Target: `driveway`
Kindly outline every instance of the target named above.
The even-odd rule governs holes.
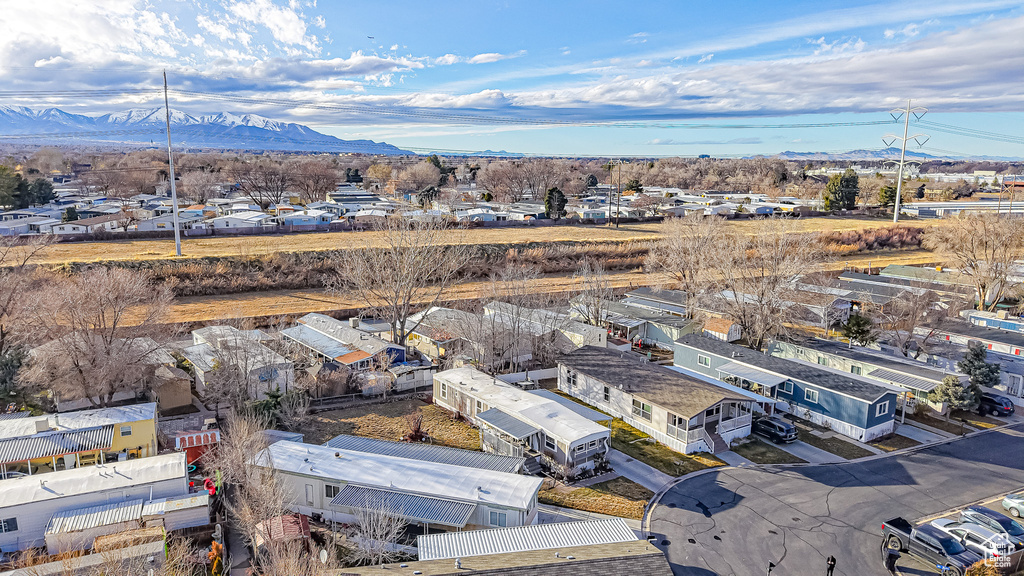
[[[776,447],[802,459],[809,463],[818,464],[845,462],[844,458],[823,450],[799,440],[793,442],[776,444]]]
[[[902,453],[837,464],[715,470],[685,479],[668,490],[650,512],[650,530],[660,548],[664,549],[676,575],[739,575],[764,574],[769,562],[776,563],[775,576],[820,576],[825,570],[825,558],[831,554],[837,558],[836,575],[863,576],[885,574],[880,565],[880,523],[898,515],[912,521],[1020,488],[1024,483],[1024,424],[979,434],[959,440]],[[901,563],[905,573],[924,574],[928,571],[905,558]]]
[[[928,443],[945,439],[944,437],[919,427],[913,425],[909,423],[905,423],[900,425],[896,430],[896,434],[906,437],[921,443]]]
[[[613,469],[622,476],[639,484],[656,493],[660,491],[663,487],[675,478],[658,470],[623,453],[616,450],[609,450],[608,459]]]

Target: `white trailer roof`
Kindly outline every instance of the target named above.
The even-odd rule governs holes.
[[[13,420],[5,420],[4,425],[0,427],[0,438],[10,438],[36,435],[37,431],[36,423],[46,421],[49,430],[71,430],[111,425],[147,420],[156,418],[156,403],[145,403],[133,405],[86,410],[21,418]]]
[[[556,523],[483,530],[476,530],[423,535],[417,538],[419,560],[430,560],[466,557],[600,544],[637,541],[637,536],[621,518],[593,521]]]

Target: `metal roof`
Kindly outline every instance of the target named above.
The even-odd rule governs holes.
[[[0,463],[9,463],[95,450],[107,450],[111,448],[114,425],[109,425],[84,429],[50,431],[31,436],[5,439],[0,440]]]
[[[332,338],[305,325],[301,324],[280,331],[282,336],[293,340],[329,358],[336,359],[352,352],[353,349]]]
[[[347,435],[339,435],[324,444],[329,447],[419,460],[472,468],[477,468],[509,473],[517,473],[522,469],[525,459],[517,457],[504,456],[469,450],[433,445],[391,441]]]
[[[896,372],[882,368],[878,368],[868,373],[870,377],[898,384],[921,391],[929,392],[937,387],[939,383],[918,378],[902,373]]]
[[[472,468],[378,454],[284,441],[274,443],[255,456],[257,464],[271,467],[282,473],[340,483],[348,483],[441,498],[460,500],[473,503],[481,503],[523,510],[529,509],[541,486],[540,478],[476,468]]]
[[[429,560],[466,557],[514,552],[551,549],[564,547],[637,541],[637,536],[622,519],[608,519],[604,520],[543,524],[484,530],[479,530],[422,535],[417,538],[417,546],[420,560]]]
[[[49,430],[74,430],[156,419],[156,402],[68,412],[30,417],[24,417],[4,422],[0,429],[0,438],[10,438],[37,435],[37,422],[45,421]]]
[[[590,408],[547,389],[528,390],[529,394],[530,393],[558,403],[569,410],[577,414],[595,422],[604,422],[613,420],[613,417],[609,415]]]
[[[209,508],[209,494],[206,492],[199,493],[175,498],[163,498],[145,502],[141,509],[141,516],[156,516],[171,512],[196,508]]]
[[[14,412],[8,413],[0,413],[0,421],[5,421],[26,418],[31,416],[31,412],[26,410]]]
[[[719,372],[738,377],[759,384],[767,386],[776,386],[787,380],[787,378],[759,370],[758,369],[734,362],[730,362],[718,368]]]
[[[540,429],[513,416],[497,408],[493,408],[477,414],[478,419],[506,434],[518,440],[524,439],[539,433]]]
[[[460,528],[464,527],[475,510],[476,505],[456,500],[416,495],[407,493],[359,486],[348,484],[330,502],[331,506],[374,511],[379,511],[411,521],[428,523]]]
[[[60,511],[53,515],[46,529],[46,534],[53,534],[82,531],[102,526],[140,520],[143,507],[143,499],[126,501],[77,509]]]

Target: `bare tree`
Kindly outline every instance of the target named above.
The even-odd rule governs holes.
[[[357,249],[342,252],[335,256],[334,266],[338,274],[328,281],[328,289],[335,292],[353,290],[363,301],[368,311],[387,321],[391,328],[392,341],[405,347],[408,334],[419,325],[408,321],[417,307],[426,308],[436,305],[450,285],[455,281],[470,257],[468,246],[461,243],[457,231],[446,228],[442,221],[411,221],[395,218],[376,224],[376,234],[362,234],[363,245]]]
[[[415,191],[419,191],[431,186],[438,186],[441,175],[440,171],[436,166],[429,162],[420,162],[402,171],[399,176],[399,188],[403,190]]]
[[[50,274],[44,270],[32,268],[29,263],[40,250],[53,243],[55,237],[49,235],[33,237],[27,241],[12,237],[0,237],[0,386],[9,385],[13,377],[13,372],[20,365],[21,347],[34,332],[30,325],[31,295],[50,280]]]
[[[171,329],[162,324],[171,296],[168,288],[154,286],[148,274],[121,268],[97,268],[72,276],[57,278],[32,300],[30,321],[38,339],[45,344],[32,350],[27,368],[20,374],[25,384],[40,390],[51,390],[64,400],[87,399],[95,406],[107,406],[117,392],[139,390],[151,368],[160,363],[164,352],[157,340],[162,339]]]
[[[1024,258],[1024,220],[1017,218],[1002,218],[994,214],[966,214],[946,221],[943,226],[937,226],[928,230],[924,238],[924,245],[948,257],[961,274],[969,277],[975,289],[978,310],[993,310],[1006,293],[1012,293],[1013,286],[1009,276],[1015,262]]]
[[[178,191],[181,197],[191,202],[198,204],[203,204],[209,199],[216,196],[219,191],[218,184],[220,180],[219,175],[215,172],[203,170],[195,170],[187,172],[181,176]]]
[[[381,189],[387,186],[393,177],[394,170],[390,164],[377,163],[370,165],[366,172],[367,181],[373,185],[377,189]]]
[[[266,159],[262,159],[255,162],[236,164],[230,173],[237,183],[241,192],[253,202],[265,210],[272,205],[280,203],[284,198],[292,179],[285,170],[275,162]]]
[[[960,312],[966,305],[963,301],[953,300],[942,301],[936,293],[919,284],[912,284],[889,302],[880,308],[877,317],[879,329],[891,345],[904,355],[916,357],[927,350],[930,344],[936,342],[939,329],[953,318],[957,318]]]
[[[651,251],[646,263],[647,271],[654,273],[659,272],[668,274],[674,282],[674,287],[686,292],[688,299],[687,313],[692,317],[696,308],[704,299],[720,273],[716,264],[727,249],[726,224],[724,219],[695,212],[684,217],[667,219],[661,226],[661,239]]]
[[[729,234],[726,249],[720,252],[711,264],[718,275],[717,284],[721,289],[709,303],[711,307],[740,326],[750,347],[759,351],[767,339],[776,337],[784,331],[795,309],[793,305],[796,289],[796,280],[799,276],[817,271],[826,256],[817,235],[799,233],[791,223],[780,219],[767,219],[759,222],[751,234]]]
[[[353,560],[359,564],[374,565],[381,565],[397,560],[402,557],[396,545],[404,532],[406,524],[402,519],[402,511],[398,509],[392,509],[381,503],[367,501],[364,505],[356,511],[356,527],[354,536],[357,546],[353,553]]]
[[[326,200],[329,192],[336,190],[339,178],[339,173],[336,167],[329,161],[321,159],[311,159],[294,163],[292,177],[295,187],[300,193],[300,199],[305,204],[313,202]]]
[[[524,199],[531,185],[530,181],[523,167],[523,161],[500,161],[488,164],[478,173],[477,180],[480,186],[490,192],[496,201],[506,203],[513,203]]]
[[[575,315],[584,322],[596,326],[604,326],[606,313],[605,303],[612,298],[613,292],[603,265],[599,262],[588,257],[584,259],[574,276],[574,281],[579,282],[580,286],[579,292],[573,300],[572,309]]]

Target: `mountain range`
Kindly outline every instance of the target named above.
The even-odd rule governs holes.
[[[886,149],[874,150],[861,149],[835,153],[815,152],[801,152],[787,151],[776,154],[770,157],[788,160],[863,161],[882,161],[887,160],[898,161],[901,153],[901,148],[891,147]],[[958,160],[968,159],[990,161],[1013,162],[1020,161],[1020,157],[974,156],[962,156],[954,155],[938,156],[912,150],[908,148],[906,158],[920,161],[953,159]]]
[[[395,155],[413,154],[386,143],[367,140],[345,140],[318,132],[304,125],[278,121],[254,114],[226,112],[195,115],[172,109],[170,118],[172,139],[177,147],[293,151],[314,151]],[[36,109],[25,107],[0,106],[0,135],[19,137],[11,141],[38,144],[98,143],[140,145],[161,145],[166,142],[165,120],[166,114],[164,108],[138,108],[97,116],[74,114],[56,108]]]

